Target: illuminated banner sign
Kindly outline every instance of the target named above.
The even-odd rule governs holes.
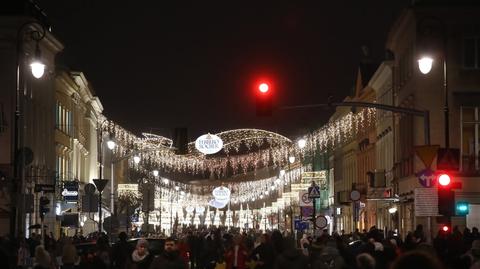
[[[197,150],[204,154],[214,154],[220,151],[223,147],[223,141],[218,136],[210,134],[199,136],[195,142],[195,146]]]
[[[118,196],[127,195],[133,195],[137,196],[138,194],[138,184],[118,184],[117,190]]]
[[[78,182],[74,181],[65,181],[63,185],[62,195],[64,199],[67,203],[76,203],[78,200],[78,191],[79,187]]]

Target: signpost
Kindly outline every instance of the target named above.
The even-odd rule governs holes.
[[[312,186],[308,188],[308,198],[312,199],[313,205],[313,211],[312,218],[312,222],[314,222],[313,229],[315,235],[316,225],[315,226],[316,218],[316,199],[319,198],[320,198],[320,189],[313,180],[311,185]]]
[[[101,233],[102,229],[102,211],[101,204],[102,192],[106,185],[108,181],[107,179],[93,179],[95,185],[99,192],[98,207],[99,220],[98,227],[98,232]]]

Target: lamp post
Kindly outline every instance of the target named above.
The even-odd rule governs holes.
[[[22,190],[24,186],[24,179],[25,175],[24,171],[25,161],[25,154],[20,153],[23,145],[23,140],[24,134],[22,126],[23,126],[23,105],[22,90],[20,85],[25,79],[22,75],[25,53],[24,47],[25,35],[28,36],[30,41],[35,41],[35,54],[30,64],[32,74],[35,78],[40,79],[44,73],[45,66],[41,60],[41,52],[39,46],[40,41],[46,36],[46,29],[43,25],[36,21],[27,21],[18,28],[16,38],[16,68],[15,91],[15,105],[14,128],[14,136],[13,159],[14,166],[13,169],[14,174],[13,191],[18,197],[22,194]],[[16,207],[16,203],[12,201],[10,221],[10,234],[14,237],[17,233],[17,227],[24,212],[23,207],[21,211]]]
[[[427,35],[427,27],[429,32],[436,27],[432,27],[432,23],[435,24],[440,25],[441,32],[440,36],[442,45],[440,51],[441,51],[440,56],[442,62],[443,70],[443,83],[444,105],[444,138],[445,148],[448,149],[449,147],[449,103],[448,101],[449,97],[448,86],[447,63],[447,39],[446,26],[444,22],[440,19],[431,17],[427,17],[420,20],[418,26],[420,34]],[[421,73],[426,75],[430,72],[434,63],[434,59],[431,55],[423,54],[418,60],[418,66]],[[430,36],[426,36],[422,38],[425,38]],[[422,44],[425,46],[428,44]]]

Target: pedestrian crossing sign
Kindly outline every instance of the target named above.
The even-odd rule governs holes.
[[[319,186],[315,186],[317,185],[310,187],[308,189],[308,198],[320,198],[320,193]]]

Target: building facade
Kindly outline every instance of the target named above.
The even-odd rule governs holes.
[[[57,185],[55,213],[58,217],[56,233],[63,232],[72,236],[80,227],[84,233],[92,232],[97,229],[93,221],[87,221],[90,215],[81,209],[81,199],[85,185],[92,182],[93,178],[98,178],[98,170],[97,136],[97,123],[103,109],[101,104],[83,73],[64,70],[58,70],[55,82],[55,138]],[[68,192],[64,192],[67,184],[72,192],[77,187],[77,197],[68,196]],[[71,222],[66,219],[79,220]]]

